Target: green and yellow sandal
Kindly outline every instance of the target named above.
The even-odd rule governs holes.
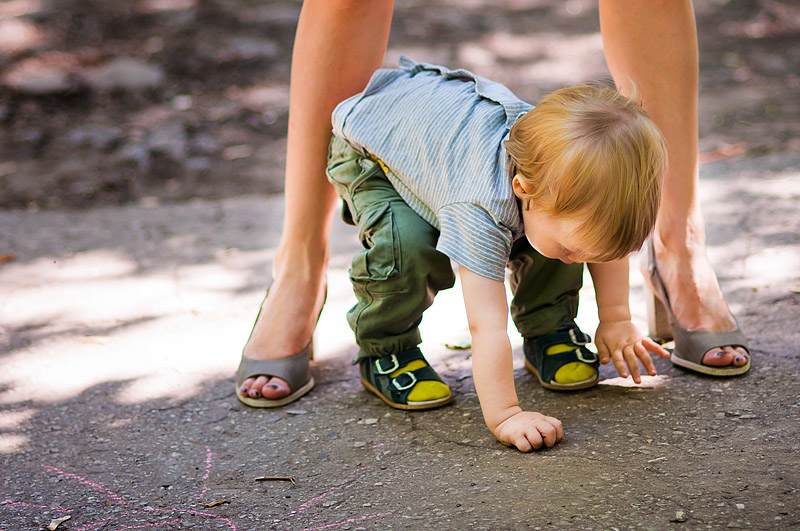
[[[597,385],[599,378],[599,360],[597,355],[584,346],[591,342],[591,336],[582,332],[574,323],[560,328],[553,333],[540,336],[524,338],[523,347],[526,368],[537,377],[541,385],[547,389],[565,391],[584,389]]]
[[[362,384],[391,407],[406,410],[419,410],[440,407],[452,401],[453,395],[450,389],[432,367],[427,362],[419,348],[414,348],[391,356],[362,358],[359,362]]]

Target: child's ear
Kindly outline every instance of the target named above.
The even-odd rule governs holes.
[[[512,186],[514,193],[519,199],[523,199],[533,191],[533,188],[524,179],[521,175],[517,174],[512,178]]]

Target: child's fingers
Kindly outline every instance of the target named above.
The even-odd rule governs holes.
[[[624,378],[628,377],[628,371],[623,356],[622,351],[618,350],[614,350],[612,353],[612,360],[615,368],[620,376]]]
[[[635,383],[640,384],[641,380],[638,359],[636,356],[633,345],[626,345],[623,349],[623,354],[624,356],[632,377]]]
[[[595,347],[597,348],[598,354],[599,362],[604,365],[608,363],[611,359],[611,355],[609,350],[605,343],[601,342],[595,342]]]
[[[531,437],[524,433],[523,433],[515,438],[514,443],[518,450],[522,452],[529,452],[533,449],[538,449],[542,443],[540,438],[538,442],[538,446],[536,446],[536,441],[534,437],[532,442]]]
[[[642,341],[643,344],[647,350],[665,358],[669,357],[670,353],[666,350],[659,344],[655,342],[649,337],[645,337]]]
[[[535,429],[530,431],[536,432],[533,435],[539,439],[547,448],[551,447],[557,443],[559,439],[555,426],[543,419],[540,420],[535,423]],[[533,447],[537,449],[541,448],[541,444]],[[530,441],[530,435],[528,437]]]
[[[640,361],[649,375],[654,376],[658,373],[648,352],[641,342],[636,342],[634,345],[634,350],[637,357]]]
[[[561,441],[564,436],[563,425],[561,421],[553,417],[545,416],[544,420],[550,424],[555,428],[556,434],[556,442]]]

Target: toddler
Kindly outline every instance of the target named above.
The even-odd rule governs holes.
[[[363,385],[393,408],[423,409],[441,406],[452,400],[452,392],[420,352],[419,322],[438,291],[454,286],[453,260],[458,266],[471,335],[474,380],[486,424],[499,441],[523,451],[552,446],[564,437],[560,420],[520,409],[514,385],[511,348],[507,333],[506,268],[510,269],[511,315],[522,336],[526,367],[549,389],[578,390],[598,383],[598,364],[612,361],[620,375],[640,382],[639,361],[651,376],[656,373],[648,350],[667,357],[668,353],[633,326],[628,303],[628,255],[641,247],[655,225],[666,158],[662,135],[637,102],[607,88],[584,85],[554,91],[534,107],[516,98],[506,87],[465,71],[414,62],[404,56],[398,69],[377,70],[364,91],[340,103],[332,115],[333,131],[327,175],[344,201],[343,218],[358,228],[363,250],[354,257],[350,275],[358,303],[346,315],[359,347],[358,361]],[[587,263],[595,288],[600,322],[595,335],[596,354],[584,346],[591,341],[575,324],[583,264]]]

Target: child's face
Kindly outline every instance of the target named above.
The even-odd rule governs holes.
[[[591,242],[576,229],[585,221],[582,216],[552,215],[533,203],[528,208],[522,207],[522,215],[525,234],[532,247],[545,257],[556,259],[568,264],[578,262],[593,262],[593,258],[601,255],[600,250],[596,244]],[[514,192],[524,203],[529,203],[525,198],[525,194],[531,194],[531,189],[527,182],[517,174],[512,181]]]
[[[565,216],[556,216],[546,212],[534,205],[527,209],[522,209],[522,215],[525,234],[532,247],[545,257],[556,259],[568,264],[576,262],[593,262],[592,258],[601,254],[597,248],[597,245],[587,241],[576,229],[585,221],[581,217]]]

